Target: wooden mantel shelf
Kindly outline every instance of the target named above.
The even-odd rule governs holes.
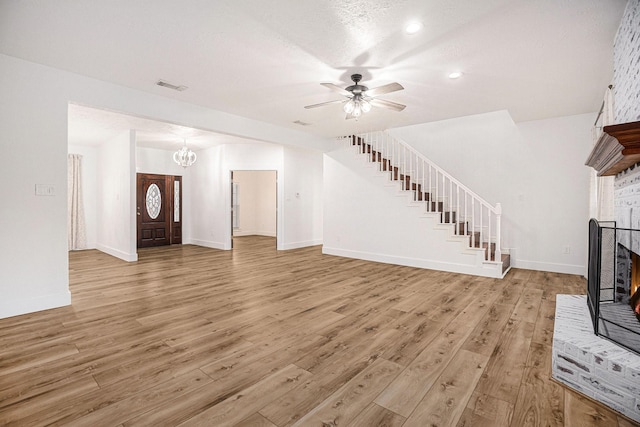
[[[585,164],[594,168],[597,172],[597,176],[608,176],[615,175],[640,161],[640,121],[604,126],[602,134],[598,140]]]

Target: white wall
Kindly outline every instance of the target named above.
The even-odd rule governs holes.
[[[97,249],[126,261],[137,261],[136,238],[136,191],[135,168],[135,131],[126,131],[120,135],[100,145],[98,149],[98,199],[97,203],[98,211],[97,219],[98,227]]]
[[[277,187],[277,248],[281,250],[318,244],[322,243],[322,153],[313,150],[297,149],[270,144],[227,144],[199,152],[198,162],[191,168],[191,192],[193,200],[192,225],[192,243],[222,249],[231,249],[231,221],[230,217],[231,187],[230,171],[235,170],[269,170],[276,171],[278,176]],[[300,198],[295,197],[295,191],[300,192]]]
[[[500,202],[503,208],[503,246],[512,249],[512,266],[529,269],[586,275],[589,171],[584,163],[591,149],[590,129],[596,114],[587,114],[514,124],[506,112],[491,113],[395,129],[390,133],[403,139],[492,204]],[[568,246],[570,254],[564,253]]]
[[[193,230],[192,243],[220,249],[231,249],[231,221],[230,214],[231,192],[231,170],[275,170],[280,176],[282,172],[283,146],[271,144],[226,144],[199,152],[199,160],[192,168],[192,194],[195,201],[192,217],[192,224]],[[278,193],[282,195],[282,183],[278,180]],[[277,210],[282,211],[282,201],[279,197]],[[282,230],[282,219],[278,217],[278,230]],[[280,231],[278,231],[278,249],[281,245]]]
[[[203,246],[220,249],[230,249],[226,244],[225,228],[226,224],[225,218],[226,196],[228,191],[222,178],[222,159],[224,152],[224,146],[218,146],[198,152],[198,161],[190,167],[190,176],[189,189],[192,199],[197,201],[191,213],[190,239],[191,243]]]
[[[464,237],[452,238],[453,226],[438,227],[437,214],[422,215],[423,210],[410,206],[409,192],[401,192],[399,182],[390,183],[388,173],[379,172],[370,164],[366,164],[364,156],[354,153],[353,147],[347,147],[345,142],[343,147],[326,154],[324,160],[324,236],[323,253],[395,264],[496,277],[501,272],[494,269],[484,271],[480,261],[481,253],[466,250],[469,241]]]
[[[284,209],[282,215],[284,224],[282,249],[290,249],[323,244],[323,154],[316,151],[299,149],[291,147],[285,147],[283,152],[284,158],[284,175],[282,179],[284,183]]]
[[[5,55],[0,55],[0,109],[1,146],[7,158],[28,159],[20,162],[6,162],[0,170],[0,178],[13,184],[0,189],[1,208],[0,225],[4,231],[0,252],[4,255],[0,259],[0,318],[69,304],[68,273],[66,178],[68,144],[67,137],[67,112],[69,102],[240,136],[286,145],[324,149],[329,140],[300,132],[174,100],[25,61]],[[49,184],[56,189],[56,196],[35,196],[34,184]]]
[[[97,246],[97,193],[98,189],[97,176],[98,160],[97,147],[93,146],[73,145],[69,145],[68,150],[69,154],[78,154],[82,155],[82,183],[83,201],[85,218],[87,245],[86,249],[95,249]]]
[[[233,182],[239,185],[238,200],[239,228],[233,231],[234,236],[258,235],[276,237],[276,211],[277,207],[276,202],[277,193],[276,188],[276,171],[234,171],[233,176]]]
[[[173,155],[176,150],[168,150],[138,146],[136,149],[136,173],[157,174],[175,176],[184,176],[188,175],[189,168],[184,168],[177,164],[173,160]]]
[[[68,288],[67,196],[67,103],[62,91],[63,84],[46,69],[0,55],[0,130],[0,145],[5,158],[14,160],[4,162],[0,170],[1,181],[9,184],[0,186],[0,226],[3,231],[0,249],[0,318],[70,304],[71,298]],[[46,184],[55,188],[55,196],[35,196],[35,184]]]

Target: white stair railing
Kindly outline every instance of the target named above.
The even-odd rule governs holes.
[[[440,213],[440,222],[454,224],[454,234],[469,236],[469,247],[474,248],[486,248],[484,255],[485,261],[501,261],[501,204],[491,205],[467,187],[454,178],[412,147],[382,131],[346,137],[361,154],[367,154],[368,161],[379,165],[380,171],[389,171],[391,180],[400,181],[403,190],[413,190],[414,202],[423,202],[426,212]]]

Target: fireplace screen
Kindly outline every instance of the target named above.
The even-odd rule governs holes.
[[[640,230],[616,228],[615,222],[600,222],[591,218],[589,229],[588,303],[595,333],[612,341],[640,355]]]

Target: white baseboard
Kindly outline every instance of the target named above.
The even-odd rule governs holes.
[[[313,246],[322,245],[323,242],[322,239],[316,239],[318,240],[313,240],[294,242],[284,244],[277,248],[280,250],[287,250],[296,249],[300,248]]]
[[[471,265],[460,264],[424,259],[401,257],[390,255],[348,250],[323,246],[322,250],[323,254],[352,258],[384,263],[436,270],[487,277],[498,278],[502,278],[502,273],[501,268],[484,268]]]
[[[26,299],[5,301],[0,302],[0,318],[6,318],[29,313],[41,311],[61,307],[71,305],[71,293],[67,290],[55,294]]]
[[[585,276],[586,278],[587,270],[586,265],[577,265],[553,263],[522,260],[511,258],[511,265],[513,268],[517,268],[540,271],[544,271],[558,273]]]
[[[224,243],[211,241],[195,239],[190,240],[190,244],[216,249],[224,250],[226,249]]]
[[[97,245],[96,249],[102,252],[106,253],[110,255],[128,262],[135,262],[139,259],[137,253],[130,254],[107,246],[101,245]]]
[[[276,233],[274,232],[260,231],[244,231],[234,230],[233,235],[237,237],[250,236],[261,236],[272,237],[276,237]]]

